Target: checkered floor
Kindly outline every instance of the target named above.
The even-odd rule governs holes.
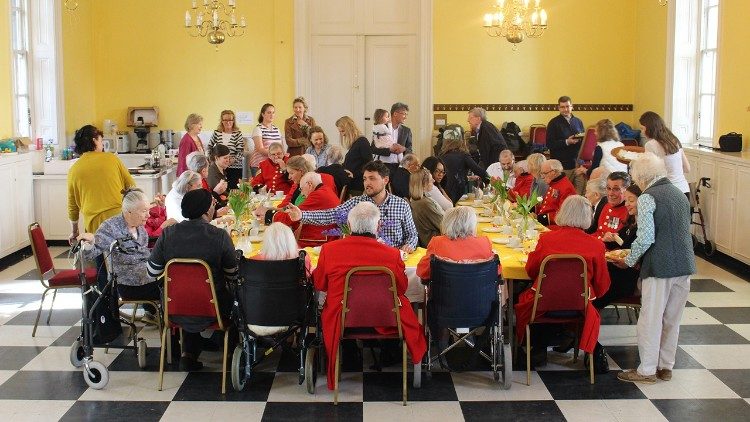
[[[514,373],[514,382],[510,390],[501,390],[485,367],[477,367],[475,371],[456,373],[438,372],[418,390],[409,388],[409,406],[400,405],[400,375],[396,367],[379,373],[370,371],[370,353],[345,355],[339,406],[334,407],[323,376],[319,377],[316,395],[309,395],[297,382],[295,356],[275,353],[258,370],[245,392],[220,395],[219,352],[204,352],[201,358],[208,367],[194,374],[171,370],[165,374],[165,390],[157,391],[159,337],[155,329],[145,329],[140,334],[148,340],[148,368],[140,371],[133,350],[96,350],[95,358],[109,367],[110,381],[105,390],[89,390],[80,371],[69,364],[69,347],[80,331],[80,295],[73,292],[58,295],[50,325],[41,324],[35,338],[30,337],[40,291],[33,259],[28,259],[0,272],[0,420],[209,420],[224,420],[237,416],[250,420],[456,420],[642,420],[720,420],[724,422],[750,419],[750,284],[700,259],[682,322],[674,380],[645,386],[619,382],[616,378],[617,368],[633,368],[638,362],[635,329],[622,310],[619,320],[613,308],[604,310],[601,340],[609,352],[611,373],[597,376],[595,385],[590,385],[580,362],[572,363],[572,354],[550,353],[549,363],[532,374],[532,386],[525,386],[525,373],[519,366]],[[53,248],[58,268],[70,268],[64,248]]]

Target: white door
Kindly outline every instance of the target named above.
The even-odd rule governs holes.
[[[311,99],[311,115],[316,119],[316,123],[322,127],[331,142],[339,143],[340,138],[335,125],[336,120],[343,116],[349,116],[361,125],[364,117],[364,96],[363,91],[360,87],[360,81],[364,66],[363,62],[364,54],[362,44],[362,37],[354,36],[312,36]]]
[[[365,94],[366,114],[364,128],[366,135],[371,138],[374,112],[378,107],[390,111],[391,105],[396,102],[401,102],[409,105],[411,115],[418,116],[424,111],[417,109],[418,84],[416,36],[411,35],[400,36],[365,36]],[[420,133],[418,125],[419,120],[415,119],[405,121],[415,135]],[[422,150],[415,150],[420,157],[427,157]],[[422,147],[415,142],[413,148]]]
[[[735,201],[737,166],[731,163],[720,161],[717,164],[715,186],[717,192],[716,199],[716,214],[713,220],[715,223],[715,242],[717,249],[727,254],[731,253],[733,234],[733,218],[736,207]]]

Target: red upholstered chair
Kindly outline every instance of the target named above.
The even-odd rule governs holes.
[[[163,292],[163,307],[164,319],[160,355],[159,391],[163,388],[163,379],[165,352],[168,340],[167,333],[172,329],[183,329],[170,318],[176,316],[203,317],[212,319],[213,323],[205,329],[224,331],[224,347],[222,367],[222,376],[221,393],[226,394],[226,370],[228,343],[228,329],[227,322],[221,317],[214,283],[210,267],[203,260],[195,259],[172,259],[166,265]]]
[[[637,139],[628,138],[624,138],[620,140],[624,145],[625,146],[639,146],[639,143]]]
[[[526,327],[526,347],[527,385],[530,385],[531,348],[530,329],[531,324],[576,324],[580,330],[585,319],[590,293],[587,275],[587,265],[585,259],[579,255],[561,254],[553,254],[545,258],[542,262],[537,282],[531,318]],[[564,317],[550,316],[549,312],[567,311],[574,315]],[[593,359],[589,359],[590,383],[594,384]],[[574,361],[577,360],[578,353],[577,342],[579,334],[577,329],[576,347],[574,354]]]
[[[35,335],[46,295],[51,290],[53,290],[53,295],[46,323],[49,324],[57,291],[66,288],[80,288],[79,273],[77,269],[60,270],[56,270],[43,233],[42,229],[38,223],[35,222],[29,225],[28,230],[32,250],[40,277],[40,282],[45,289],[42,294],[39,308],[32,333],[33,338]],[[96,284],[96,268],[86,268],[85,275],[87,284]],[[45,280],[45,276],[51,272],[51,277]]]
[[[591,167],[594,154],[597,144],[596,128],[592,126],[592,127],[587,128],[585,134],[581,147],[579,151],[578,159],[583,161],[583,166],[587,168]]]
[[[538,145],[546,145],[546,126],[542,124],[534,124],[530,126],[530,135],[529,137],[532,143]]]
[[[619,309],[620,306],[624,307],[628,317],[629,322],[632,324],[633,320],[631,317],[631,308],[635,316],[635,320],[637,321],[641,307],[641,295],[634,295],[629,297],[619,299],[609,304],[614,307],[618,318],[618,320],[620,316]]]
[[[403,403],[405,407],[407,400],[407,350],[402,330],[400,314],[400,302],[398,298],[395,276],[389,268],[378,266],[361,266],[350,269],[346,275],[341,320],[342,333],[340,339],[356,339],[360,340],[371,339],[400,339],[402,347],[402,376]],[[339,342],[339,348],[336,354],[334,404],[338,404],[338,390],[340,370],[341,347]],[[392,327],[397,331],[393,334],[381,334],[371,330],[361,330],[375,327]],[[415,370],[421,365],[415,365]]]

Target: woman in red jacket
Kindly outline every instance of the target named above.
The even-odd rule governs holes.
[[[289,157],[284,154],[283,147],[280,143],[273,143],[268,146],[269,154],[268,158],[260,162],[259,166],[260,172],[255,175],[251,180],[251,185],[255,188],[266,187],[269,193],[274,193],[279,191],[288,192],[292,185],[287,170],[287,162]]]

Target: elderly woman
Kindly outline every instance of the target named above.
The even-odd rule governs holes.
[[[228,182],[229,189],[233,189],[237,188],[239,180],[242,178],[243,160],[244,155],[247,148],[242,133],[236,123],[235,113],[231,110],[223,110],[220,115],[220,121],[218,126],[210,138],[208,145],[208,150],[213,150],[216,145],[220,144],[229,148],[232,159],[232,161],[225,171]]]
[[[311,155],[315,158],[316,168],[322,167],[327,165],[329,148],[328,139],[322,128],[318,126],[314,126],[309,130],[310,141],[311,145],[306,149],[305,153]]]
[[[176,176],[179,177],[181,173],[187,169],[187,156],[193,152],[200,152],[205,154],[204,146],[201,140],[198,136],[202,129],[203,117],[192,112],[187,118],[184,127],[187,132],[182,138],[179,145],[178,156],[178,162],[176,172]]]
[[[113,242],[120,242],[129,250],[127,253],[113,252],[112,259],[113,267],[109,270],[117,273],[118,290],[120,297],[125,300],[145,300],[160,301],[161,296],[160,283],[148,275],[146,263],[150,255],[148,247],[148,235],[144,227],[149,214],[149,200],[139,188],[126,190],[122,198],[121,214],[108,219],[101,224],[95,234],[87,233],[80,234],[79,239],[84,241],[84,254],[88,257],[94,257],[108,252]],[[146,304],[144,321],[156,321],[157,310]]]
[[[595,215],[600,214],[601,210],[607,202],[607,176],[594,179],[590,179],[586,185],[585,196],[592,205],[592,209]],[[596,229],[597,222],[592,220],[592,225],[586,232],[593,233]]]
[[[541,167],[543,162],[546,161],[546,157],[540,153],[533,153],[528,156],[526,160],[528,164],[528,171],[534,178],[531,190],[534,191],[535,189],[538,195],[544,197],[548,189],[548,185],[544,180],[541,174]]]
[[[84,232],[94,233],[103,221],[115,215],[120,211],[122,198],[121,191],[135,185],[133,178],[120,160],[113,154],[103,153],[103,135],[95,126],[87,125],[74,132],[75,152],[81,156],[70,168],[67,178],[69,220],[71,221],[71,234],[69,238],[71,243],[79,236],[78,220],[79,214],[83,217]]]
[[[361,131],[357,126],[353,119],[348,116],[343,116],[336,121],[336,125],[340,135],[342,145],[348,149],[344,161],[344,166],[352,175],[352,179],[349,185],[350,194],[353,196],[361,194],[364,190],[363,177],[363,166],[373,160],[369,140],[363,136]]]
[[[301,204],[305,198],[301,193],[300,182],[303,175],[314,170],[309,162],[301,156],[290,157],[286,165],[288,176],[292,184],[286,195],[277,208],[272,208],[258,207],[254,212],[256,216],[264,221],[268,224],[272,222],[275,214],[291,203],[297,205]]]
[[[303,175],[299,182],[299,193],[298,198],[302,198],[301,202],[296,204],[300,210],[306,210],[310,211],[319,210],[325,210],[334,208],[340,204],[339,198],[333,190],[323,184],[321,174],[311,171]],[[301,247],[318,246],[322,243],[337,238],[326,235],[327,231],[337,228],[336,224],[325,225],[303,224],[298,235],[298,245]],[[292,221],[287,213],[281,212],[277,212],[273,217],[273,222],[279,222],[291,227],[293,230],[297,230],[301,223]]]
[[[604,294],[609,289],[610,279],[605,258],[605,248],[603,242],[583,232],[590,226],[592,218],[591,205],[587,199],[578,195],[572,195],[565,200],[556,216],[557,229],[542,234],[534,251],[529,254],[526,269],[529,276],[534,282],[533,287],[521,293],[515,306],[517,318],[516,332],[520,343],[525,336],[525,328],[532,316],[532,310],[541,264],[546,257],[553,254],[573,254],[583,256],[587,265],[587,279],[589,283],[590,295],[579,348],[589,353],[593,353],[599,336],[600,316],[591,301]],[[543,365],[546,360],[546,348],[552,340],[552,332],[545,325],[532,329],[532,360],[537,365]],[[581,288],[579,284],[570,288]],[[552,279],[545,282],[556,282]]]
[[[209,150],[212,164],[209,166],[207,180],[208,185],[218,202],[218,207],[222,207],[227,204],[228,194],[228,187],[227,170],[233,159],[229,148],[222,144],[216,144],[213,148]]]
[[[255,127],[251,135],[254,145],[254,149],[250,158],[250,166],[251,174],[255,176],[259,168],[261,162],[269,158],[270,152],[269,148],[271,144],[276,143],[282,145],[282,153],[283,151],[284,140],[280,131],[273,123],[275,116],[275,107],[271,104],[266,103],[262,107],[258,120],[259,124]]]
[[[317,167],[319,173],[331,175],[334,180],[337,194],[340,195],[343,188],[351,183],[352,175],[343,165],[344,157],[342,146],[337,145],[330,145],[327,150],[327,161],[326,165]]]
[[[616,171],[627,172],[627,165],[618,161],[616,157],[612,154],[612,149],[625,146],[620,140],[619,134],[612,120],[608,119],[604,119],[597,122],[595,129],[598,144],[595,149],[591,166],[587,172],[587,176],[591,177],[593,171],[600,167],[611,173]]]
[[[472,171],[476,177],[488,178],[486,172],[473,160],[469,154],[464,140],[458,137],[454,131],[446,130],[444,133],[444,139],[441,156],[445,166],[447,180],[446,191],[454,205],[466,191],[468,180],[468,172]]]
[[[209,172],[209,163],[208,159],[204,153],[195,151],[187,156],[187,163],[188,169],[197,173],[201,176],[201,184],[202,188],[211,193],[215,197],[226,191],[226,183],[218,183],[212,190],[207,180]],[[225,207],[215,209],[215,215],[220,216],[225,215],[228,211],[228,207],[224,206]]]
[[[631,247],[630,254],[623,260],[617,260],[615,265],[633,267],[640,261],[641,295],[641,309],[637,329],[640,364],[636,370],[627,370],[617,375],[619,379],[630,382],[655,383],[657,378],[667,381],[671,379],[675,359],[681,318],[690,288],[690,277],[696,270],[690,231],[691,219],[690,205],[685,195],[667,177],[668,171],[664,161],[653,154],[648,153],[631,163],[631,171],[634,181],[643,191],[637,201],[637,236]]]
[[[425,159],[422,163],[422,168],[427,169],[431,174],[433,181],[433,185],[425,194],[432,199],[445,211],[453,208],[453,204],[450,199],[443,186],[445,173],[445,167],[443,162],[439,157],[431,156]]]
[[[651,152],[664,160],[665,166],[667,173],[666,177],[689,198],[689,188],[685,173],[690,173],[690,165],[685,155],[679,140],[670,130],[662,118],[655,112],[647,111],[640,117],[639,121],[642,130],[648,140],[644,145],[646,151]]]
[[[310,145],[312,140],[311,128],[316,126],[315,119],[307,114],[309,108],[307,102],[304,97],[298,97],[293,100],[293,115],[285,120],[284,130],[289,156],[295,156],[303,154]]]
[[[426,252],[418,264],[416,271],[417,276],[425,280],[431,279],[430,258],[433,254],[440,259],[457,262],[473,262],[489,260],[494,254],[489,239],[484,236],[477,237],[477,215],[471,207],[459,206],[446,211],[441,226],[443,235],[434,236],[428,244]],[[502,270],[499,265],[498,274]]]
[[[282,144],[278,143],[273,143],[268,146],[269,157],[258,164],[260,171],[251,179],[251,183],[254,188],[258,188],[265,187],[270,193],[274,193],[278,191],[288,192],[291,187],[287,166],[288,157],[284,153]]]
[[[439,235],[441,231],[441,224],[443,217],[443,209],[434,201],[425,195],[434,186],[430,172],[426,169],[421,169],[410,175],[409,184],[409,204],[411,208],[414,221],[417,229],[420,246],[425,247],[429,244],[433,236]]]
[[[512,201],[516,201],[518,197],[527,197],[531,194],[534,181],[533,177],[529,172],[528,165],[528,161],[522,160],[515,164],[513,168],[515,178],[514,185],[509,192],[509,196]]]
[[[185,170],[173,184],[172,188],[166,196],[165,202],[167,219],[172,219],[179,223],[180,222],[185,220],[185,218],[182,214],[181,203],[183,196],[189,191],[202,188],[202,178],[200,174],[190,170]]]

